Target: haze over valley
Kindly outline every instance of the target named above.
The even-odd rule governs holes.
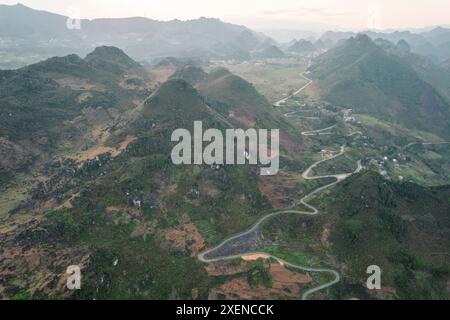
[[[38,5],[8,3],[0,4],[0,299],[27,300],[41,299],[246,300],[448,300],[450,296],[450,39],[450,22],[440,14],[448,4],[435,0],[441,11],[430,5],[428,17],[416,17],[418,1],[412,1],[404,16],[393,19],[400,9],[381,0],[375,8],[351,1],[340,7],[336,1],[319,1],[316,8],[285,1],[272,8],[264,1],[241,5],[230,3],[188,8],[179,7],[179,20],[173,20],[167,3],[158,8],[152,3],[154,18],[133,0],[128,7],[113,0],[102,15],[96,6],[78,2],[86,16],[79,19],[61,14],[65,5],[41,1],[42,11]],[[279,130],[279,150],[260,140],[256,146],[279,160],[279,172],[264,176],[264,168],[244,142],[246,165],[219,163],[173,164],[174,132],[180,128],[194,133],[194,123],[201,122],[204,130]],[[66,269],[77,265],[83,274],[81,290],[68,289]],[[382,288],[374,290],[366,284],[370,265],[382,269]],[[202,17],[223,10],[223,17]],[[194,159],[199,147],[193,144]],[[142,17],[131,17],[142,11]]]

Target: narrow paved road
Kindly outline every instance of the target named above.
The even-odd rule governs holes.
[[[312,136],[325,135],[329,135],[333,134],[330,132],[328,132],[337,126],[338,125],[335,125],[322,129],[311,131],[302,132],[301,134],[304,136]]]
[[[307,202],[310,198],[318,193],[339,183],[356,173],[360,172],[363,168],[360,159],[357,163],[357,168],[353,173],[348,173],[320,176],[311,176],[312,170],[320,164],[334,159],[344,154],[346,150],[345,146],[342,146],[339,153],[326,159],[315,162],[302,173],[302,177],[306,180],[314,180],[330,178],[334,178],[336,181],[316,189],[301,199],[299,203],[306,207],[311,211],[293,210],[285,210],[272,213],[266,215],[256,222],[252,227],[245,231],[226,239],[216,247],[203,252],[198,255],[198,259],[205,263],[211,263],[221,261],[233,260],[251,255],[263,255],[271,258],[286,266],[302,271],[320,273],[326,273],[331,274],[334,278],[332,281],[304,292],[302,296],[302,300],[307,300],[310,295],[317,292],[328,288],[338,283],[341,279],[338,271],[332,269],[314,268],[304,267],[290,263],[280,258],[265,252],[243,252],[239,254],[212,258],[207,258],[206,256],[220,249],[230,243],[258,231],[261,225],[265,222],[274,217],[285,214],[296,214],[312,216],[319,214],[319,210]],[[313,136],[334,128],[334,126],[324,129],[313,131],[301,132],[305,136]],[[301,75],[310,82],[295,92],[294,95],[298,94],[312,83],[313,81]],[[277,102],[275,105],[279,106],[290,98],[290,96]]]
[[[279,107],[283,104],[287,102],[288,100],[294,96],[298,95],[300,93],[305,89],[312,84],[313,80],[310,79],[304,76],[304,74],[300,74],[300,76],[306,80],[307,80],[307,84],[306,84],[291,95],[278,101],[274,104],[276,106],[274,107]]]
[[[233,255],[229,256],[212,258],[206,258],[207,255],[218,250],[229,243],[259,230],[261,225],[268,220],[274,217],[285,214],[297,214],[313,216],[319,214],[319,210],[307,202],[312,196],[326,189],[339,183],[352,175],[361,171],[362,169],[361,161],[357,161],[357,168],[354,172],[341,174],[321,176],[310,176],[311,170],[321,163],[337,158],[345,153],[345,148],[343,145],[339,154],[324,160],[317,161],[306,170],[303,172],[302,177],[307,180],[315,180],[329,178],[334,178],[337,180],[317,189],[305,196],[299,202],[311,211],[291,210],[286,210],[274,212],[263,217],[249,229],[243,232],[228,238],[217,246],[204,252],[200,253],[198,257],[200,261],[207,263],[230,260],[232,260],[246,256],[263,254],[272,258],[283,264],[296,269],[308,272],[320,272],[332,274],[335,278],[330,282],[318,287],[306,291],[303,295],[301,299],[306,300],[308,296],[314,293],[325,289],[332,286],[340,281],[340,274],[334,269],[310,268],[297,265],[287,262],[280,258],[264,252],[244,252],[237,255]]]

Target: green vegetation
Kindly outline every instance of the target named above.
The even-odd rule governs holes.
[[[385,51],[364,34],[348,40],[341,46],[332,49],[317,59],[310,71],[319,82],[323,90],[323,98],[335,104],[352,107],[355,112],[369,114],[388,121],[394,124],[400,124],[409,128],[416,128],[434,133],[443,137],[449,137],[450,127],[449,119],[450,117],[449,104],[438,91],[422,78],[406,60]]]
[[[270,273],[270,266],[271,265],[260,259],[253,263],[254,264],[247,273],[247,279],[249,283],[252,287],[256,287],[263,286],[267,288],[273,288],[273,281],[272,277]]]
[[[384,286],[396,287],[398,298],[419,299],[426,297],[443,298],[448,296],[442,284],[448,273],[434,273],[432,266],[448,270],[448,262],[441,261],[439,265],[433,252],[445,252],[448,245],[448,234],[439,231],[439,241],[436,240],[437,230],[449,225],[448,189],[427,189],[411,183],[399,184],[385,181],[375,174],[369,172],[348,179],[328,197],[327,212],[337,212],[336,223],[331,234],[332,249],[350,268],[349,278],[363,282],[365,269],[370,264],[379,265],[383,271]],[[425,286],[425,282],[421,280],[420,274],[428,279],[430,284]],[[356,197],[363,200],[357,202]]]
[[[269,101],[273,102],[285,97],[287,93],[294,91],[306,84],[306,80],[299,76],[304,71],[305,67],[302,65],[285,65],[269,64],[254,66],[256,65],[242,65],[223,65],[228,69],[235,74],[254,84],[258,91],[266,97]]]
[[[64,259],[46,267],[40,265],[33,270],[19,258],[4,267],[22,274],[6,276],[4,295],[14,299],[206,299],[212,289],[234,278],[245,276],[251,286],[273,288],[269,260],[247,263],[251,267],[231,276],[210,277],[197,256],[198,252],[222,242],[225,238],[248,228],[266,214],[275,211],[273,199],[296,204],[293,209],[311,210],[298,202],[304,196],[336,179],[304,180],[300,174],[324,155],[346,144],[348,150],[343,156],[322,163],[313,169],[315,175],[350,173],[355,170],[356,161],[362,159],[367,169],[307,200],[320,210],[319,216],[286,214],[273,217],[262,225],[261,250],[299,266],[339,269],[343,282],[313,296],[319,298],[381,298],[364,290],[367,266],[375,264],[383,269],[383,286],[392,290],[390,298],[420,299],[424,298],[447,299],[450,270],[448,259],[450,220],[449,162],[450,154],[446,145],[407,145],[419,139],[439,143],[446,129],[444,103],[437,91],[423,81],[406,62],[385,52],[367,39],[359,37],[319,58],[325,64],[312,69],[320,84],[325,85],[326,98],[337,105],[298,95],[277,110],[270,103],[304,84],[302,65],[234,65],[229,68],[240,71],[238,76],[221,67],[208,73],[191,64],[178,63],[180,67],[169,80],[149,90],[146,71],[117,48],[101,47],[83,59],[74,55],[50,60],[15,71],[0,71],[0,155],[10,154],[0,174],[0,181],[3,185],[0,200],[2,249],[21,250],[23,256],[51,260],[49,252],[63,253],[85,261],[82,290],[74,293],[49,294],[40,289],[58,280],[56,276],[47,282],[32,277],[36,271],[58,275],[62,274]],[[193,122],[200,120],[205,126],[222,130],[232,127],[281,128],[281,171],[279,177],[260,177],[257,166],[174,166],[170,160],[172,131],[179,128],[192,129]],[[313,281],[304,290],[331,281],[331,274],[312,273]],[[332,135],[302,136],[301,132],[333,126]],[[349,106],[360,112],[354,121],[343,121],[342,109]],[[303,114],[318,119],[288,118],[282,114],[309,109]],[[266,186],[280,186],[280,190],[265,190]],[[426,105],[434,116],[423,115]],[[384,178],[374,171],[385,171]],[[89,161],[80,156],[90,154]]]

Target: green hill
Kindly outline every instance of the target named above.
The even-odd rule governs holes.
[[[253,55],[255,58],[262,59],[276,59],[285,58],[286,56],[284,52],[281,49],[274,45],[272,45],[260,51],[255,52]]]
[[[53,58],[20,69],[0,71],[0,135],[6,142],[1,146],[15,146],[11,150],[22,150],[25,154],[16,153],[18,158],[40,158],[57,153],[62,145],[75,149],[92,142],[85,136],[92,127],[98,125],[105,125],[115,117],[135,106],[134,101],[145,98],[149,93],[145,83],[149,80],[144,69],[117,48],[103,47],[98,48],[84,59],[74,55]]]
[[[205,79],[207,75],[208,74],[201,69],[201,68],[194,65],[185,65],[185,66],[178,68],[176,72],[170,77],[173,79],[180,79],[184,80],[193,86],[194,86],[199,82]]]
[[[140,69],[141,67],[138,63],[125,54],[121,49],[115,47],[107,46],[101,46],[103,47],[98,47],[92,52],[88,54],[84,60],[88,63],[95,68],[107,70],[111,70],[113,72],[119,69],[124,72],[130,69]]]
[[[69,252],[74,260],[88,257],[83,272],[83,287],[81,291],[67,293],[72,299],[168,299],[173,298],[192,299],[194,290],[200,299],[207,299],[209,290],[216,285],[217,279],[210,277],[196,255],[199,250],[217,243],[223,238],[252,224],[263,211],[271,209],[270,203],[258,190],[258,169],[254,166],[223,166],[216,168],[205,166],[174,166],[170,159],[172,143],[169,138],[173,130],[179,128],[192,129],[193,121],[202,120],[206,126],[222,129],[228,128],[224,117],[206,105],[201,95],[186,81],[172,78],[166,82],[141,105],[133,110],[134,120],[121,124],[125,127],[115,132],[111,139],[123,140],[123,136],[134,135],[134,139],[118,157],[111,157],[111,153],[105,153],[76,165],[71,161],[57,163],[48,169],[53,178],[33,190],[34,197],[15,210],[16,214],[33,211],[43,219],[35,226],[22,225],[2,239],[2,248],[16,246],[27,248],[42,247],[48,252]],[[51,266],[40,265],[33,269],[20,259],[0,264],[0,275],[13,265],[16,272],[7,276],[8,295],[29,294],[36,298],[49,296],[45,290],[61,293],[49,283],[37,283],[34,275],[36,270],[46,270],[46,279],[58,278],[60,260]],[[51,210],[43,209],[39,205],[54,200]],[[18,287],[14,281],[20,277],[22,287]],[[41,290],[29,293],[34,286]],[[69,201],[70,206],[61,206]],[[100,276],[105,281],[97,281]]]
[[[199,91],[205,98],[208,103],[209,103],[225,116],[231,116],[248,127],[252,127],[252,124],[258,123],[259,119],[268,117],[271,110],[270,105],[266,99],[256,91],[253,85],[223,68],[219,68],[210,72],[204,81],[199,84]]]
[[[388,53],[364,35],[359,35],[355,38],[349,39],[342,45],[327,52],[316,59],[310,70],[313,76],[318,82],[322,90],[323,98],[333,103],[353,108],[358,113],[366,113],[394,123],[401,124],[409,128],[416,128],[435,133],[448,138],[450,130],[450,105],[435,88],[423,79],[406,60],[396,55]]]
[[[303,40],[300,40],[291,45],[288,49],[289,52],[293,52],[301,54],[310,54],[317,50],[315,46],[311,41],[305,40],[301,39]]]
[[[178,128],[192,129],[194,121],[204,121],[206,126],[212,122],[219,122],[220,115],[207,106],[198,92],[187,82],[181,79],[171,79],[163,84],[145,103],[136,124],[141,128],[150,128],[156,125],[160,128],[170,132]],[[224,127],[223,124],[218,127]]]
[[[450,266],[445,256],[450,246],[450,187],[427,188],[411,183],[395,183],[384,180],[379,174],[371,172],[364,172],[343,182],[326,197],[326,212],[333,213],[333,224],[330,240],[333,244],[332,250],[347,267],[345,284],[362,281],[366,278],[365,269],[370,265],[379,265],[383,272],[383,286],[395,288],[397,298],[412,299],[432,298],[437,299],[449,298],[446,284],[450,277]]]

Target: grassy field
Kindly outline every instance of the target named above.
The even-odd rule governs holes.
[[[301,87],[306,84],[306,80],[298,75],[305,71],[305,66],[301,65],[291,66],[285,66],[272,64],[260,65],[242,65],[222,65],[233,73],[243,78],[253,84],[259,92],[265,96],[270,102],[274,102],[283,98],[291,92],[297,90]]]

